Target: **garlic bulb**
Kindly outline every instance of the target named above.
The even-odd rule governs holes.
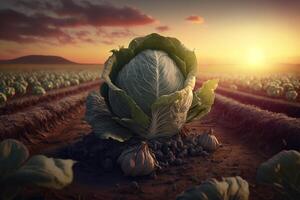
[[[215,151],[220,145],[220,144],[217,139],[213,134],[213,130],[211,128],[210,131],[207,133],[205,133],[199,136],[198,139],[198,144],[202,146],[205,150],[211,151]]]
[[[138,146],[125,150],[122,152],[118,159],[118,163],[120,164],[122,170],[126,176],[140,176],[147,175],[154,171],[158,165],[155,155],[150,151],[148,145],[144,142],[142,142],[142,144]]]

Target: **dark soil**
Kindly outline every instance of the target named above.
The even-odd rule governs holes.
[[[160,169],[167,168],[172,165],[179,166],[185,164],[184,158],[199,156],[205,157],[214,152],[209,152],[201,147],[198,138],[200,134],[208,131],[212,131],[212,129],[208,129],[191,134],[191,131],[188,131],[189,135],[180,134],[169,138],[161,138],[145,141],[143,139],[133,138],[125,142],[120,142],[111,139],[105,140],[100,139],[92,133],[84,137],[78,142],[58,150],[54,154],[54,156],[66,159],[71,159],[79,161],[91,167],[92,166],[102,170],[104,173],[112,171],[118,168],[117,161],[120,154],[126,149],[139,145],[143,142],[147,143],[150,149],[154,154],[158,161]]]
[[[284,99],[276,98],[272,98],[268,97],[262,92],[248,91],[250,90],[242,87],[238,89],[240,90],[235,90],[229,89],[229,85],[223,84],[225,85],[219,85],[216,91],[216,93],[220,94],[224,96],[229,97],[244,104],[247,104],[256,106],[262,109],[277,113],[281,113],[285,114],[290,117],[299,118],[300,118],[300,104],[298,101],[292,102],[290,102]],[[205,80],[201,79],[196,82],[196,88],[200,87],[201,85]]]
[[[192,185],[198,184],[209,178],[219,178],[229,176],[240,176],[249,182],[250,188],[250,200],[278,200],[276,193],[270,188],[261,185],[257,185],[255,180],[257,167],[266,160],[283,148],[295,148],[299,141],[299,121],[282,114],[276,114],[262,110],[252,106],[242,104],[217,94],[215,104],[210,114],[200,121],[195,121],[186,125],[184,134],[181,139],[187,146],[188,140],[185,136],[191,132],[200,134],[212,128],[222,146],[214,152],[206,154],[204,149],[193,155],[189,153],[185,156],[178,156],[183,151],[172,150],[172,143],[165,145],[166,141],[159,141],[162,145],[160,151],[166,151],[159,160],[161,164],[167,160],[169,165],[164,166],[154,174],[145,177],[135,178],[125,177],[116,163],[115,159],[126,145],[132,145],[140,141],[134,140],[121,145],[117,142],[110,140],[106,141],[100,140],[92,135],[90,127],[83,120],[85,110],[81,105],[78,109],[66,111],[71,116],[62,119],[63,123],[59,123],[48,129],[41,130],[38,134],[27,134],[26,138],[20,138],[29,147],[31,154],[42,153],[56,157],[73,158],[79,161],[74,167],[74,182],[62,190],[54,190],[35,188],[28,188],[19,196],[34,197],[41,199],[91,199],[96,200],[121,199],[125,200],[146,199],[174,199],[180,193]],[[182,164],[176,164],[175,160],[169,163],[171,150],[177,160],[178,157],[182,160]],[[150,146],[154,151],[158,151],[152,141]],[[175,136],[172,141],[179,141]],[[167,150],[162,150],[164,144]]]
[[[87,89],[81,93],[62,98],[58,100],[40,104],[36,106],[30,108],[25,111],[19,112],[13,114],[5,115],[0,115],[0,129],[2,132],[0,139],[10,138],[30,140],[37,135],[41,136],[40,131],[47,131],[51,132],[52,128],[60,125],[66,121],[68,121],[70,117],[69,115],[73,113],[77,113],[81,111],[85,104],[86,97],[91,90],[94,90],[99,87],[94,86],[94,88]]]
[[[219,178],[227,176],[241,176],[249,182],[251,193],[250,200],[270,200],[276,199],[274,192],[270,188],[255,184],[256,169],[260,164],[272,155],[253,148],[253,144],[235,133],[232,129],[223,127],[215,123],[215,119],[212,114],[201,121],[196,121],[187,125],[187,129],[199,134],[208,129],[213,128],[216,136],[222,144],[218,150],[206,156],[198,155],[183,158],[184,163],[181,165],[172,165],[159,170],[155,175],[139,178],[134,178],[124,177],[118,166],[114,166],[112,170],[106,170],[103,168],[101,155],[98,155],[100,160],[99,165],[92,165],[88,162],[81,161],[75,165],[75,178],[73,184],[60,191],[30,189],[23,194],[35,196],[41,196],[45,199],[116,199],[174,199],[180,193],[192,185],[199,184],[208,178]],[[58,141],[63,141],[64,146],[69,143],[71,143],[65,139],[70,137],[70,142],[78,145],[80,141],[74,143],[74,136],[81,133],[83,135],[91,131],[89,127],[81,119],[82,116],[59,128],[55,128],[53,134],[57,136],[47,140],[49,142],[45,146],[41,144],[35,145],[33,153],[40,153],[42,147],[44,153],[50,154],[57,151],[57,147],[63,145]],[[100,146],[95,146],[90,143],[90,148],[103,148]],[[49,145],[53,140],[58,142]],[[90,141],[96,143],[100,141]],[[114,147],[109,150],[114,151]],[[62,135],[67,134],[67,137]],[[61,140],[58,136],[61,135]],[[87,138],[92,136],[88,135]]]
[[[259,107],[270,111],[279,113],[283,113],[291,117],[300,118],[300,104],[298,103],[285,101],[285,100],[271,98],[263,96],[256,95],[241,91],[234,91],[226,88],[220,87],[218,87],[217,92],[218,93],[223,95],[234,99],[237,100],[242,103],[247,104],[254,105]]]
[[[230,128],[242,137],[249,139],[254,144],[258,147],[263,148],[264,151],[268,150],[279,151],[283,149],[291,149],[300,150],[300,119],[292,118],[280,113],[275,113],[264,110],[254,106],[242,104],[230,98],[222,96],[223,95],[216,94],[216,97],[213,111],[211,114],[215,120],[215,122],[222,126]]]

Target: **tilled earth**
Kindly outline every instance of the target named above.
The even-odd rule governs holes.
[[[192,144],[191,138],[182,136],[181,140],[186,148],[177,147],[182,150],[177,152],[172,146],[176,140],[178,147],[178,137],[173,138],[171,141],[152,141],[150,145],[156,154],[163,168],[147,177],[135,178],[124,177],[120,169],[115,163],[115,159],[126,145],[133,145],[140,141],[130,141],[129,143],[121,145],[113,141],[100,141],[87,134],[91,132],[90,127],[82,120],[84,111],[82,109],[77,118],[62,126],[58,127],[51,132],[53,136],[48,138],[45,147],[42,143],[38,144],[31,144],[32,153],[45,153],[53,156],[66,158],[71,157],[79,161],[75,166],[75,178],[73,183],[69,186],[59,191],[30,188],[22,193],[29,197],[39,197],[43,199],[97,199],[101,200],[114,199],[126,199],[130,200],[139,199],[175,199],[177,195],[192,185],[199,184],[208,178],[219,178],[229,176],[240,176],[248,181],[250,188],[250,200],[277,200],[273,189],[261,185],[257,185],[255,181],[256,170],[259,165],[272,155],[266,154],[254,147],[254,145],[236,135],[229,129],[215,124],[211,114],[203,120],[194,122],[187,125],[186,128],[193,133],[197,134],[202,133],[212,128],[217,138],[223,145],[214,152],[208,152]],[[77,140],[80,134],[82,139]],[[155,145],[160,147],[154,148]]]
[[[279,150],[260,150],[257,140],[246,137],[246,130],[258,131],[251,126],[243,127],[238,122],[239,118],[230,117],[229,114],[220,111],[226,107],[231,111],[233,103],[220,102],[223,97],[216,96],[215,105],[210,114],[203,119],[186,125],[181,134],[170,139],[159,139],[147,142],[155,154],[161,167],[157,172],[148,176],[136,178],[125,177],[117,164],[116,160],[120,153],[129,146],[138,144],[142,141],[136,138],[122,144],[112,140],[100,140],[93,135],[90,127],[84,120],[85,106],[79,106],[66,114],[58,125],[45,129],[40,129],[34,134],[28,134],[20,139],[28,146],[31,155],[40,153],[59,158],[71,158],[78,161],[74,167],[74,182],[62,190],[53,190],[37,188],[27,188],[19,195],[17,199],[45,199],[50,200],[57,199],[100,200],[117,199],[122,200],[149,199],[175,199],[177,195],[191,186],[198,184],[209,178],[217,178],[233,176],[240,176],[249,182],[250,190],[250,200],[275,200],[280,199],[272,189],[261,185],[257,185],[255,180],[257,167]],[[214,152],[209,152],[199,146],[196,136],[212,129],[222,145]],[[265,112],[261,111],[253,113],[253,117]],[[260,139],[261,144],[273,143]],[[288,118],[289,123],[294,123],[295,119]],[[269,132],[264,125],[263,130]],[[292,130],[299,130],[286,126]]]

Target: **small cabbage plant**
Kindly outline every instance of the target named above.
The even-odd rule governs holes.
[[[1,142],[0,145],[0,199],[13,199],[22,188],[27,185],[31,185],[45,187],[47,188],[60,189],[67,185],[71,183],[73,179],[73,172],[72,167],[75,162],[72,160],[66,160],[51,158],[49,158],[43,155],[36,155],[29,158],[29,153],[27,148],[20,142],[16,140],[8,139]]]
[[[274,156],[265,162],[260,165],[257,171],[257,182],[261,183],[274,186],[286,199],[291,200],[298,200],[300,196],[300,152],[293,150],[288,151],[284,150]]]
[[[175,38],[161,36],[157,34],[151,34],[144,37],[136,38],[130,42],[129,47],[111,51],[113,53],[105,63],[102,75],[104,82],[101,86],[101,94],[94,93],[89,96],[87,102],[87,106],[86,119],[92,127],[94,133],[105,139],[109,137],[120,140],[125,140],[134,135],[147,139],[151,139],[157,137],[171,136],[178,133],[183,124],[194,119],[200,118],[209,112],[214,100],[214,91],[218,85],[218,80],[213,80],[206,82],[198,91],[193,91],[195,85],[198,65],[195,54],[183,46],[180,41]]]
[[[220,181],[217,180],[213,178],[208,180],[204,181],[201,185],[192,187],[188,189],[178,196],[177,196],[176,200],[231,200],[248,200],[249,196],[249,187],[248,182],[241,178],[242,177],[236,176],[238,177],[230,177],[224,178]]]

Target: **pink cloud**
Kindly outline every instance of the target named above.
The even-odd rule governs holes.
[[[119,38],[134,37],[138,36],[133,32],[128,29],[122,29],[110,31],[101,28],[97,30],[96,35],[102,38],[104,38],[105,39],[100,42],[104,44],[110,45],[114,44],[114,41]]]
[[[186,17],[185,20],[191,22],[191,23],[202,24],[204,23],[204,18],[200,16],[194,15],[193,15]]]
[[[157,26],[156,29],[157,31],[162,32],[169,31],[170,29],[170,27],[165,25],[161,26]]]

